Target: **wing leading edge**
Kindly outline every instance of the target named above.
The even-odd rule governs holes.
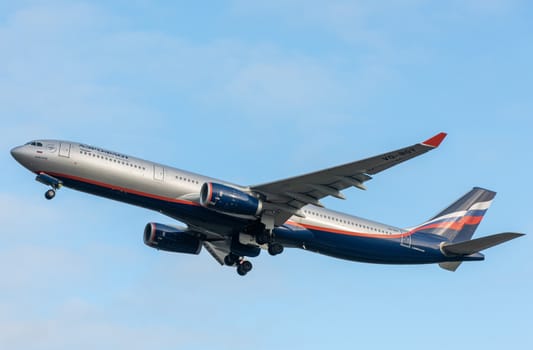
[[[447,134],[442,132],[423,142],[365,159],[298,176],[249,187],[252,191],[260,193],[264,196],[265,209],[270,210],[273,214],[276,225],[280,225],[293,215],[303,216],[300,209],[306,205],[311,204],[321,207],[320,199],[329,196],[345,199],[341,191],[350,187],[354,187],[365,190],[364,183],[373,178],[370,176],[425,153],[439,146]]]

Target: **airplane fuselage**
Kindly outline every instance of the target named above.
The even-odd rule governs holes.
[[[198,201],[203,183],[215,182],[247,191],[247,188],[216,179],[81,143],[56,140],[39,140],[13,149],[12,153],[18,162],[36,174],[45,174],[61,181],[63,186],[156,211],[182,222],[191,227],[201,227],[204,231],[228,237],[245,231],[255,219],[237,215],[232,215],[202,206]],[[455,260],[441,251],[440,245],[448,240],[441,236],[407,230],[308,204],[301,209],[303,215],[293,216],[283,224],[274,228],[273,234],[277,241],[288,247],[295,247],[343,259],[375,263],[406,264],[432,263]],[[457,258],[457,260],[483,260],[482,254]]]

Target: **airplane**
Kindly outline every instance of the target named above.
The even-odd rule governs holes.
[[[427,221],[411,228],[401,228],[326,209],[320,200],[329,196],[346,199],[341,191],[351,187],[366,190],[365,182],[384,170],[437,148],[448,134],[441,132],[423,142],[365,159],[294,177],[256,185],[242,186],[82,143],[59,140],[36,140],[12,149],[11,153],[15,160],[36,175],[36,180],[49,187],[45,194],[46,200],[54,198],[58,189],[65,187],[153,210],[178,221],[184,225],[165,224],[150,222],[144,227],[143,238],[145,244],[156,249],[176,253],[199,254],[203,246],[221,265],[234,266],[241,277],[252,270],[252,263],[247,259],[258,256],[263,249],[271,255],[281,254],[285,248],[298,248],[342,259],[361,262],[387,264],[437,264],[444,269],[454,272],[462,262],[485,260],[481,251],[523,235],[522,233],[506,232],[475,239],[471,238],[497,193],[476,186],[452,204]]]

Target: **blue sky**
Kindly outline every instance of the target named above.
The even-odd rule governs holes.
[[[410,226],[424,221],[474,186],[483,186],[499,192],[477,236],[507,231],[532,233],[531,205],[532,149],[533,14],[530,2],[497,0],[413,1],[270,1],[262,5],[248,1],[207,2],[123,1],[21,1],[0,3],[0,115],[2,119],[0,207],[1,236],[0,268],[0,347],[8,349],[192,349],[353,348],[446,349],[453,345],[489,349],[532,347],[533,281],[532,244],[529,236],[486,251],[486,262],[464,264],[453,274],[432,266],[383,266],[348,262],[291,249],[275,259],[265,254],[254,260],[254,272],[241,279],[233,269],[219,267],[205,251],[199,257],[158,252],[142,245],[142,231],[147,221],[171,223],[170,219],[152,212],[65,189],[51,202],[44,201],[44,187],[10,157],[8,149],[35,138],[55,138],[81,141],[242,184],[254,184],[290,176],[354,160],[418,142],[443,130],[450,134],[439,149],[374,177],[366,191],[347,190],[348,201],[326,200],[328,207],[400,226]]]

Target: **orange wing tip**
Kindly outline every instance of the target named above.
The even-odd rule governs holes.
[[[421,143],[424,145],[432,147],[438,147],[447,135],[447,133],[442,132],[438,134],[427,140]]]

